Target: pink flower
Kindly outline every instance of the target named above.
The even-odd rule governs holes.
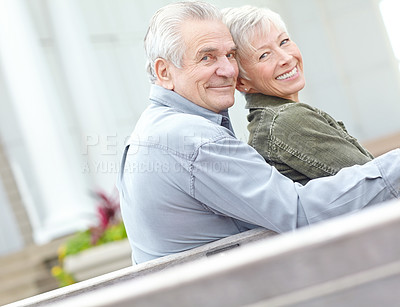
[[[119,196],[115,189],[113,195],[108,195],[103,191],[99,190],[95,192],[96,197],[100,199],[97,208],[97,212],[99,219],[99,225],[91,228],[92,238],[92,244],[96,244],[96,243],[108,226],[121,222],[120,209]]]

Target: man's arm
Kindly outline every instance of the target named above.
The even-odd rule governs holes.
[[[339,215],[357,211],[367,206],[377,204],[393,198],[399,197],[400,185],[400,150],[395,150],[361,166],[346,167],[334,176],[316,179],[303,186],[294,182],[282,175],[274,168],[267,164],[261,156],[252,148],[244,143],[232,138],[226,138],[214,143],[207,143],[201,147],[193,164],[193,185],[194,197],[203,203],[216,213],[229,216],[279,232],[287,231]]]

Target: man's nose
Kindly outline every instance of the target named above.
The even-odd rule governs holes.
[[[228,59],[228,58],[224,56],[225,57],[219,57],[217,63],[218,67],[217,68],[216,73],[218,76],[229,77],[227,78],[237,77],[238,70],[236,60],[232,59]]]

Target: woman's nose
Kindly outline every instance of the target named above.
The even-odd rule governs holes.
[[[280,49],[278,53],[279,59],[279,63],[280,65],[284,65],[291,61],[291,60],[293,57],[292,55],[284,50]]]

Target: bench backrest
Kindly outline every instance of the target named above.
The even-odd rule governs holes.
[[[56,303],[55,307],[78,306],[192,306],[329,306],[398,306],[400,301],[400,246],[399,242],[400,226],[400,201],[367,209],[355,214],[338,218],[300,229],[293,233],[282,234],[271,239],[257,242],[226,252],[224,256],[204,258],[159,272],[90,292]]]

